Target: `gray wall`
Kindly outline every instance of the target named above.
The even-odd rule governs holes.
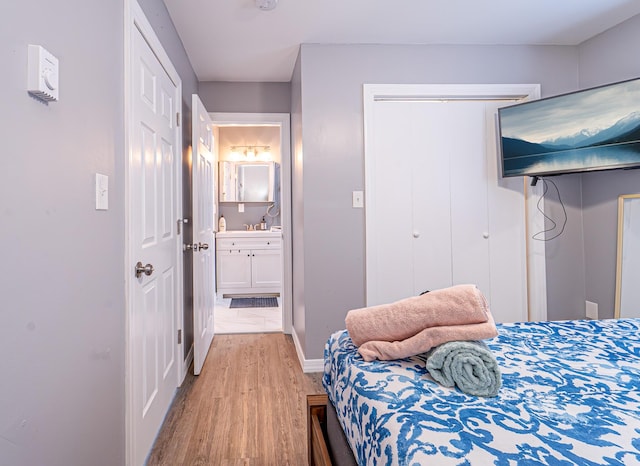
[[[292,233],[293,260],[292,269],[292,296],[293,330],[297,335],[299,342],[304,343],[306,329],[304,291],[305,284],[304,231],[304,209],[303,170],[304,166],[302,148],[303,141],[302,124],[302,78],[301,69],[302,57],[299,51],[292,75],[291,88],[291,137],[292,167],[291,171],[292,177],[291,183]]]
[[[546,238],[546,250],[547,319],[552,320],[580,319],[585,317],[585,269],[581,174],[572,174],[547,178],[547,184],[548,190],[544,197],[545,215],[550,218],[544,223],[548,233],[536,237]],[[564,216],[567,220],[562,232]],[[555,228],[551,221],[555,222]]]
[[[174,66],[182,79],[182,125],[183,151],[183,217],[191,219],[192,215],[191,176],[191,155],[192,133],[191,119],[192,95],[198,93],[198,81],[180,39],[170,18],[164,2],[156,0],[137,0]],[[192,280],[193,266],[191,254],[184,254],[184,280],[183,357],[186,357],[193,343],[193,285]],[[183,243],[192,243],[192,223],[190,222],[184,225],[183,234]]]
[[[2,308],[0,382],[0,463],[12,466],[51,465],[120,465],[125,463],[125,290],[123,277],[125,252],[124,167],[124,34],[122,1],[66,0],[63,5],[39,0],[31,0],[0,3],[0,52],[4,67],[0,97],[5,110],[2,127],[3,155],[0,159],[0,246]],[[26,94],[27,47],[28,43],[41,44],[60,59],[60,102],[44,104]],[[185,102],[190,108],[190,94],[197,91],[197,82],[161,2],[145,0],[142,5],[183,79]],[[95,211],[94,173],[109,175],[109,211]],[[190,131],[186,131],[185,147],[190,144]]]
[[[615,279],[617,228],[617,197],[622,194],[640,193],[640,170],[628,171],[618,171],[582,174],[582,195],[583,213],[586,299],[599,304],[599,318],[613,318],[615,294]],[[579,50],[579,84],[581,89],[617,81],[640,77],[640,62],[637,58],[637,45],[640,41],[640,15],[580,45]]]
[[[304,284],[302,293],[294,281],[294,297],[304,301],[304,319],[299,317],[300,307],[294,300],[294,326],[308,359],[322,358],[323,345],[330,333],[344,327],[344,317],[349,309],[363,306],[365,302],[364,251],[364,210],[351,208],[351,191],[364,188],[364,167],[362,97],[362,83],[541,83],[543,96],[566,92],[577,88],[578,53],[576,47],[547,46],[452,46],[302,45],[299,60],[293,79],[292,96],[297,96],[296,86],[300,85],[300,104],[293,99],[294,144],[296,161],[301,158],[305,167],[294,172],[294,212],[298,218],[294,224],[304,227],[304,241],[294,241],[294,266],[304,267]],[[294,115],[298,110],[294,105],[300,105],[301,116]],[[302,129],[295,128],[299,117]]]
[[[291,105],[290,96],[290,84],[277,82],[200,82],[198,91],[202,101],[209,112],[263,113],[289,113]]]
[[[63,3],[38,0],[0,3],[0,54],[3,72],[0,82],[2,153],[0,160],[0,297],[0,464],[16,466],[123,465],[125,460],[125,325],[124,248],[123,35],[123,1],[67,0]],[[60,60],[60,101],[45,105],[26,93],[27,47],[29,43],[42,45]],[[109,175],[109,211],[95,211],[94,177],[96,172]]]

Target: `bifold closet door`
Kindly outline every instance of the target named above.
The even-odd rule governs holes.
[[[439,137],[448,142],[450,171],[450,201],[452,245],[451,252],[451,264],[452,269],[451,284],[460,284],[475,283],[491,301],[491,291],[489,214],[487,200],[488,186],[487,159],[485,151],[486,130],[485,123],[485,101],[458,101],[443,105],[438,119],[447,129],[440,131]]]
[[[372,132],[373,145],[367,148],[368,179],[366,192],[367,202],[367,305],[386,303],[417,294],[425,290],[448,286],[451,282],[451,232],[449,192],[450,188],[449,163],[446,144],[438,135],[437,117],[421,102],[382,102],[375,103]]]
[[[367,214],[377,220],[371,231],[367,231],[368,260],[376,261],[375,271],[367,275],[369,305],[389,302],[426,291],[463,283],[476,283],[490,300],[489,236],[484,121],[485,110],[483,102],[464,102],[446,103],[431,101],[393,101],[375,103],[373,161],[367,156],[367,164],[372,163],[374,188],[367,187],[367,196],[372,196],[367,205]]]
[[[523,185],[522,179],[503,179],[498,176],[494,113],[505,101],[463,100],[414,100],[382,100],[374,102],[366,120],[367,141],[365,162],[366,184],[366,277],[367,305],[381,304],[416,295],[423,291],[467,283],[476,284],[487,297],[496,320],[502,322],[527,320],[526,236]]]

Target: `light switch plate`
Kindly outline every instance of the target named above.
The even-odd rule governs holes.
[[[245,211],[244,207],[244,203],[239,203],[238,206],[238,211],[239,213],[243,213]]]
[[[102,174],[96,173],[95,178],[95,190],[96,210],[108,210],[108,176]]]
[[[364,206],[364,200],[363,191],[353,191],[352,194],[352,207],[355,208],[363,208]]]
[[[596,320],[598,319],[598,304],[594,302],[588,301],[586,301],[585,304],[586,317],[589,319]]]

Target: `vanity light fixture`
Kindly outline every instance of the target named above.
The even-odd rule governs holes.
[[[259,154],[262,158],[266,158],[270,157],[270,146],[260,146],[248,145],[246,146],[231,146],[230,149],[233,154],[242,154],[248,159],[255,159]]]

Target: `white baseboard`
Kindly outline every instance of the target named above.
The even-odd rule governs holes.
[[[324,368],[324,359],[305,359],[305,355],[297,336],[295,329],[292,329],[291,333],[294,343],[297,355],[302,369],[304,373],[323,372]]]

